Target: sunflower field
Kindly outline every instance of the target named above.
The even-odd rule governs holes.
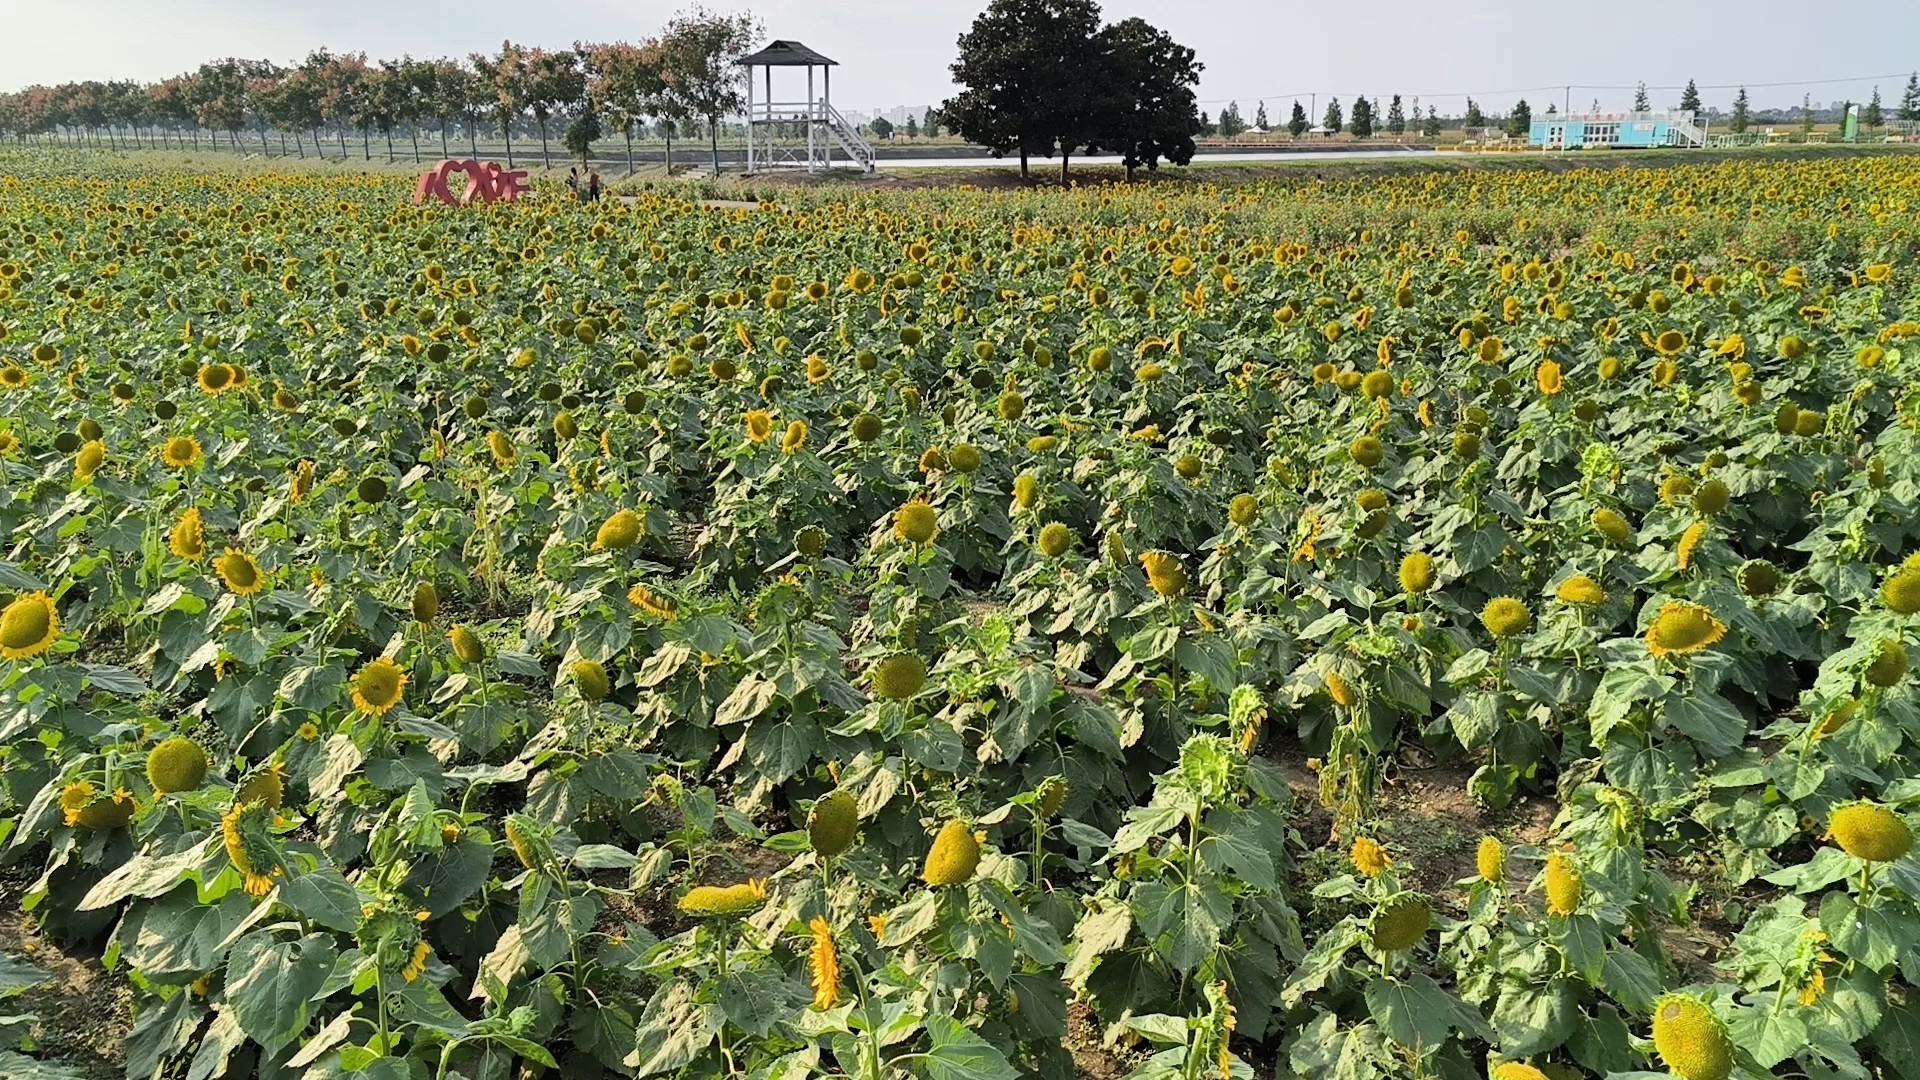
[[[129,158],[0,155],[0,879],[7,917],[126,989],[125,1075],[134,1080],[611,1077],[987,1080],[1078,1075],[1166,1080],[1920,1078],[1920,704],[1908,651],[1920,647],[1920,157],[1893,155],[1615,169],[1457,171],[1011,191],[790,188],[750,209],[707,206],[678,186],[581,206],[549,187],[519,205],[410,207],[410,177],[147,170]],[[53,974],[27,949],[0,954],[0,1076],[32,1080],[95,1075],[43,1051]],[[1469,832],[1425,844],[1395,821],[1413,778],[1437,775]]]

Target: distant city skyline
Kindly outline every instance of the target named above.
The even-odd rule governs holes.
[[[1802,8],[1776,0],[1705,0],[1686,8],[1629,0],[1606,9],[1610,24],[1652,28],[1625,50],[1617,36],[1591,34],[1592,12],[1502,0],[1438,6],[1423,0],[1379,0],[1363,8],[1249,0],[1197,4],[1163,0],[1110,0],[1102,5],[1107,21],[1142,16],[1195,50],[1204,66],[1199,107],[1214,115],[1235,99],[1249,122],[1263,98],[1276,124],[1296,97],[1323,110],[1329,97],[1414,98],[1457,116],[1470,95],[1487,111],[1505,111],[1524,96],[1540,111],[1550,102],[1580,110],[1596,97],[1604,110],[1624,109],[1643,79],[1657,108],[1674,105],[1686,80],[1697,81],[1705,107],[1728,110],[1738,86],[1746,83],[1754,109],[1797,108],[1807,92],[1823,101],[1866,100],[1877,82],[1884,101],[1897,102],[1910,72],[1920,67],[1920,5],[1908,0],[1863,0],[1844,9],[1845,20],[1808,21]],[[577,41],[642,40],[691,0],[587,0],[570,6],[491,0],[396,5],[365,0],[173,0],[161,5],[130,0],[0,0],[0,90],[86,79],[156,81],[228,55],[293,64],[314,48],[366,53],[375,58],[455,56],[498,49],[501,40],[563,48]],[[987,0],[956,0],[905,6],[882,0],[707,0],[719,10],[752,10],[770,37],[798,39],[840,62],[832,79],[835,102],[940,102],[950,95],[955,43]]]

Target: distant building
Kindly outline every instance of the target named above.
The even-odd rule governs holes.
[[[1706,134],[1693,111],[1667,110],[1663,111],[1581,113],[1533,119],[1530,126],[1529,145],[1548,149],[1683,147],[1697,147],[1706,145]]]

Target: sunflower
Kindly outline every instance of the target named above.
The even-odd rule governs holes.
[[[169,532],[168,541],[169,550],[178,558],[196,562],[205,557],[206,547],[204,527],[198,508],[190,507],[182,513]]]
[[[1146,574],[1150,587],[1161,596],[1171,598],[1183,592],[1187,582],[1187,571],[1179,557],[1171,552],[1155,549],[1140,554],[1139,560]]]
[[[1872,659],[1864,670],[1863,676],[1868,685],[1882,689],[1890,688],[1898,683],[1907,672],[1909,661],[1907,652],[1903,643],[1894,637],[1882,640],[1876,647]]]
[[[927,671],[924,661],[917,655],[905,651],[888,656],[872,667],[872,684],[875,695],[886,700],[900,701],[908,699],[919,693],[926,683]]]
[[[200,389],[207,394],[216,396],[233,387],[234,381],[234,370],[225,364],[213,363],[201,367],[198,372],[197,381]]]
[[[1889,610],[1902,615],[1912,615],[1920,612],[1920,567],[1908,565],[1901,568],[1887,578],[1883,584],[1881,592],[1883,601]]]
[[[31,372],[16,364],[8,364],[0,367],[0,388],[11,389],[18,389],[27,385],[31,379]]]
[[[1607,597],[1603,588],[1592,578],[1584,574],[1578,574],[1563,580],[1556,589],[1556,598],[1562,602],[1580,606],[1596,606],[1605,602]]]
[[[1503,880],[1506,860],[1506,849],[1498,838],[1489,835],[1482,838],[1476,850],[1476,869],[1479,876],[1483,881],[1497,884]]]
[[[1878,284],[1890,280],[1892,269],[1889,263],[1882,262],[1868,265],[1864,271],[1864,276],[1867,281]]]
[[[355,707],[371,715],[382,716],[400,704],[403,690],[408,680],[404,671],[390,659],[381,657],[365,665],[353,676],[351,698]]]
[[[255,595],[266,588],[266,578],[258,564],[250,555],[236,548],[228,547],[223,554],[214,560],[215,571],[230,592],[243,597]]]
[[[1702,1001],[1689,995],[1675,993],[1665,995],[1655,1002],[1652,1030],[1653,1041],[1662,1061],[1671,1072],[1685,1080],[1727,1080],[1733,1069],[1734,1045],[1724,1022]]]
[[[74,471],[75,480],[81,483],[89,482],[106,460],[108,455],[104,442],[96,438],[83,444],[75,456]]]
[[[1848,855],[1870,862],[1890,862],[1903,857],[1912,846],[1912,834],[1910,828],[1897,814],[1883,806],[1866,802],[1852,802],[1832,810],[1829,821],[1829,835]]]
[[[1424,940],[1431,926],[1431,909],[1427,901],[1417,894],[1405,893],[1382,902],[1369,920],[1369,939],[1374,948],[1385,953],[1399,952],[1412,948]]]
[[[917,546],[930,543],[938,533],[937,512],[923,499],[915,498],[896,510],[893,521],[893,531],[896,538]]]
[[[1707,532],[1707,524],[1703,521],[1695,521],[1683,533],[1676,547],[1676,561],[1678,569],[1684,571],[1690,569],[1699,546],[1705,539]]]
[[[923,867],[922,878],[928,885],[937,887],[964,883],[972,877],[977,869],[981,853],[980,840],[965,823],[957,820],[949,820],[937,835]]]
[[[265,896],[273,890],[273,877],[280,873],[279,856],[272,843],[269,825],[270,811],[264,804],[257,802],[235,802],[222,817],[222,833],[224,846],[233,867],[241,875],[245,892],[253,897]]]
[[[810,986],[814,992],[813,1007],[818,1010],[832,1009],[838,1003],[840,970],[837,951],[831,927],[823,916],[815,916],[808,925],[812,941],[809,958]]]
[[[1765,599],[1775,594],[1781,586],[1783,579],[1779,569],[1765,559],[1754,559],[1743,563],[1735,573],[1736,583],[1744,594],[1754,599]]]
[[[1037,545],[1042,554],[1049,558],[1057,558],[1065,553],[1073,545],[1075,538],[1071,528],[1059,522],[1052,522],[1041,529],[1037,537]]]
[[[762,444],[770,440],[772,433],[772,419],[768,411],[756,409],[748,412],[743,416],[748,440],[755,444]]]
[[[1514,597],[1502,596],[1489,600],[1481,612],[1480,619],[1486,630],[1497,639],[1506,639],[1523,633],[1531,626],[1532,616],[1525,603]]]
[[[1404,556],[1399,564],[1398,577],[1402,590],[1411,595],[1423,594],[1431,589],[1437,580],[1437,574],[1435,562],[1429,554],[1422,552],[1411,552]]]
[[[490,452],[499,468],[510,468],[517,459],[517,450],[511,438],[499,431],[490,431],[487,435],[487,442]]]
[[[705,918],[743,917],[762,907],[768,897],[764,879],[753,879],[733,886],[695,886],[677,904],[682,913]]]
[[[207,752],[194,740],[181,736],[174,736],[163,741],[149,753],[146,766],[148,780],[156,793],[165,794],[195,790],[204,782],[209,766]]]
[[[1350,848],[1350,859],[1356,871],[1369,878],[1376,878],[1392,864],[1383,845],[1370,837],[1362,836],[1355,839]]]
[[[1713,645],[1723,637],[1727,628],[1709,609],[1695,603],[1670,601],[1664,605],[1646,632],[1647,650],[1653,656],[1684,656],[1699,652]]]
[[[1560,916],[1572,915],[1578,910],[1584,889],[1582,878],[1570,857],[1566,853],[1556,852],[1548,856],[1545,877],[1545,889],[1548,913]]]
[[[1552,360],[1543,360],[1536,369],[1536,384],[1541,394],[1549,396],[1559,395],[1564,388],[1564,378],[1561,365]]]
[[[673,620],[677,615],[677,605],[675,601],[644,586],[636,584],[628,591],[627,600],[635,607],[657,618],[664,620]]]
[[[645,530],[645,520],[631,508],[622,508],[604,520],[598,528],[592,547],[596,550],[620,550],[630,547],[643,537]]]
[[[168,439],[161,447],[159,452],[161,459],[168,467],[183,468],[190,466],[200,459],[202,452],[201,444],[195,437],[188,435],[178,435]]]
[[[60,622],[55,604],[43,590],[17,596],[0,613],[0,658],[12,660],[30,658],[46,652],[59,636]]]
[[[808,426],[804,421],[794,420],[787,427],[782,437],[781,444],[782,453],[795,453],[802,449],[806,444],[809,432]]]

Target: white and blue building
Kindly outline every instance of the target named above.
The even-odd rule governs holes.
[[[1535,117],[1530,124],[1529,145],[1545,149],[1697,147],[1706,145],[1706,133],[1697,121],[1697,114],[1691,111],[1669,110],[1661,111],[1571,114]]]

